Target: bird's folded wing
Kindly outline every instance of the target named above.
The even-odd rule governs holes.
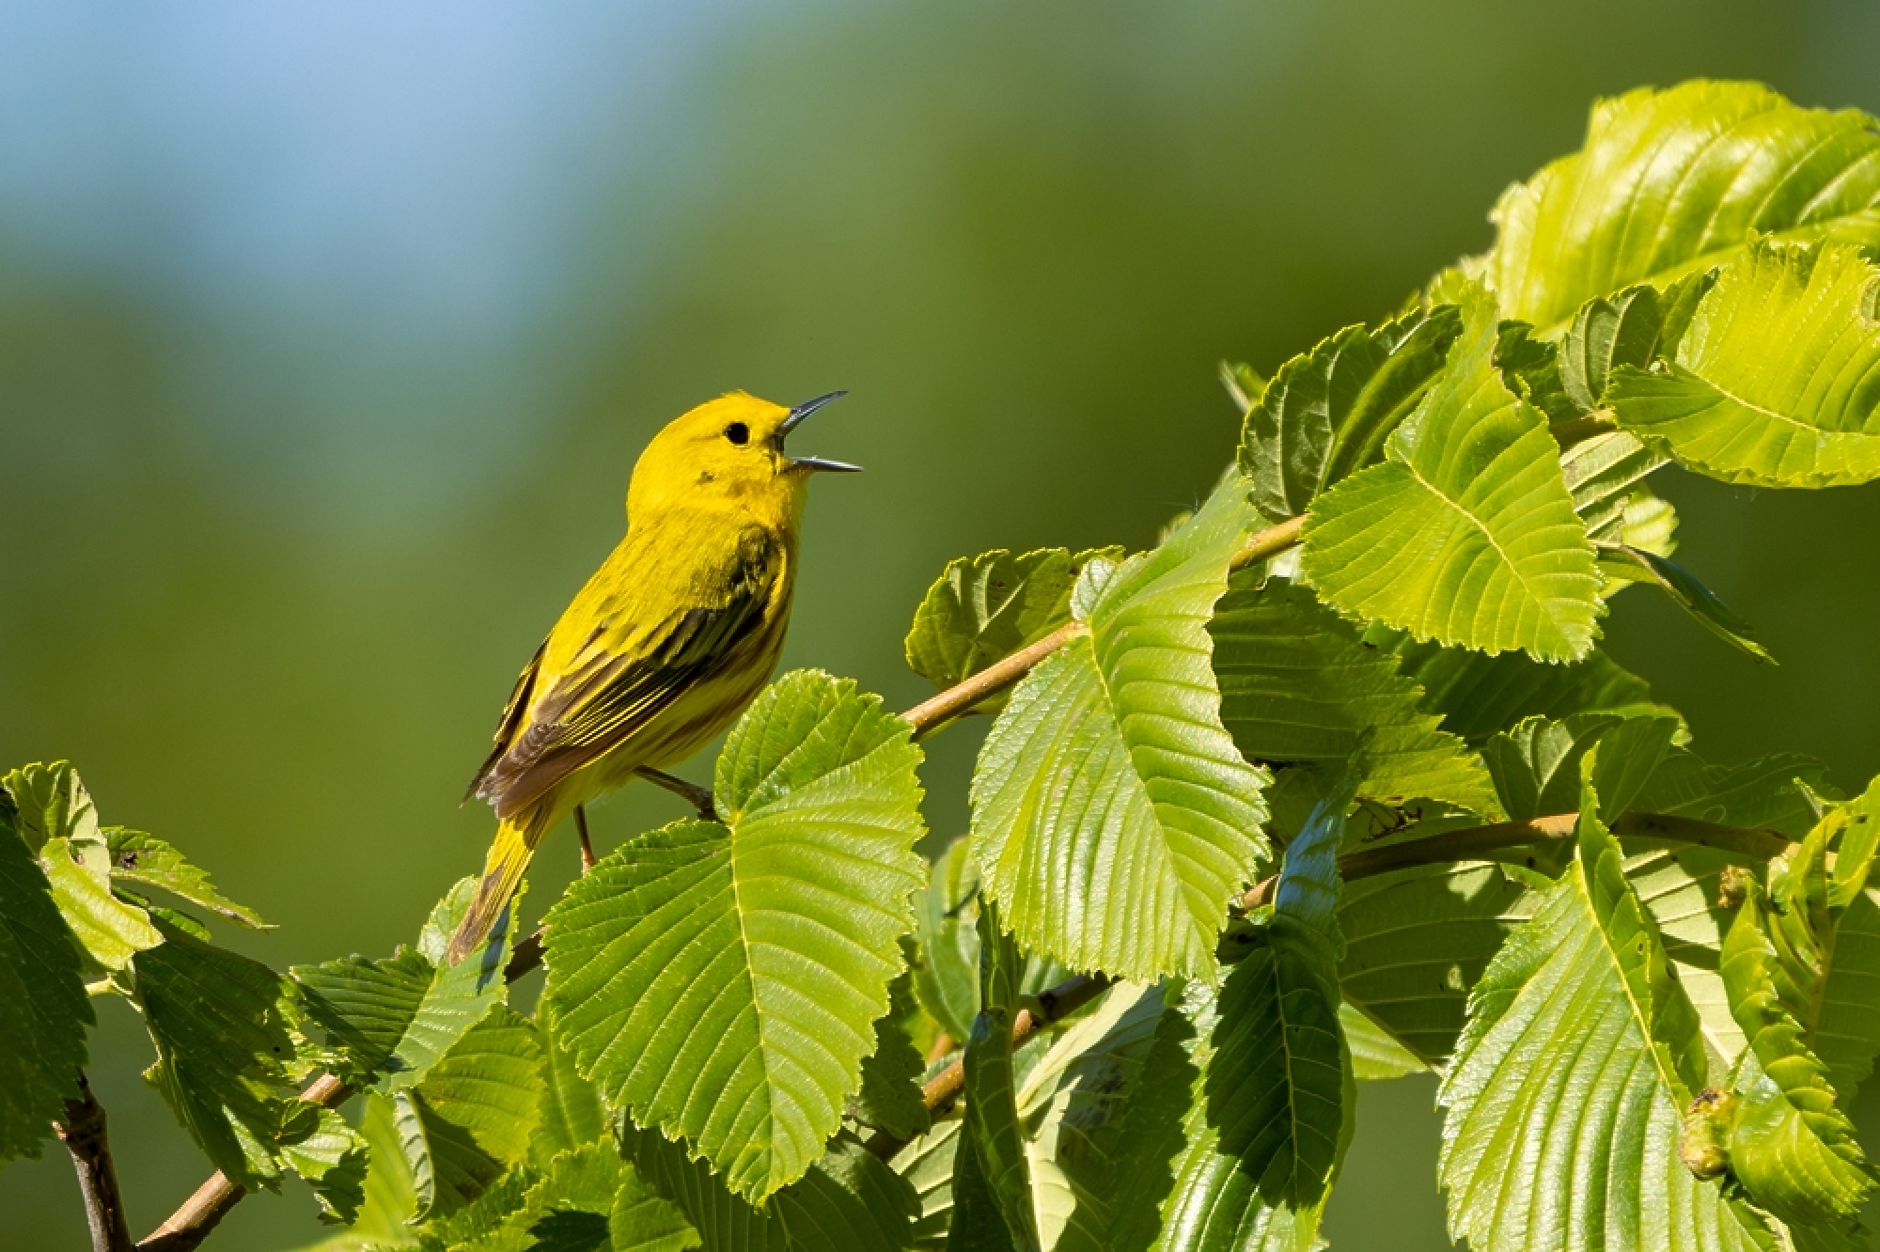
[[[520,811],[570,774],[630,739],[700,680],[726,662],[743,639],[761,629],[776,569],[766,560],[745,578],[732,581],[720,605],[690,608],[670,615],[644,646],[624,655],[610,651],[606,634],[597,631],[563,676],[547,684],[531,669],[532,689],[521,712],[505,716],[505,728],[512,738],[494,754],[472,786],[476,795],[490,799],[500,817]]]

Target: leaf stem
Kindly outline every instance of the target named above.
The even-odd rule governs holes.
[[[78,1098],[65,1101],[65,1119],[54,1123],[54,1131],[71,1155],[84,1202],[93,1252],[132,1252],[128,1224],[108,1142],[105,1112],[93,1095],[83,1070],[77,1073]]]
[[[914,738],[920,739],[951,722],[988,698],[1016,684],[1038,664],[1089,629],[1084,623],[1072,621],[901,714],[914,728]],[[1305,517],[1301,514],[1257,533],[1233,557],[1228,568],[1235,572],[1271,558],[1298,544]]]
[[[1341,879],[1348,881],[1420,866],[1478,859],[1486,853],[1545,842],[1559,842],[1575,837],[1577,814],[1559,814],[1448,831],[1426,838],[1355,851],[1339,858],[1338,868]],[[1609,824],[1616,836],[1658,839],[1713,848],[1756,862],[1766,861],[1788,847],[1788,839],[1773,830],[1721,825],[1677,815],[1634,812],[1623,814]],[[1277,883],[1277,873],[1259,882],[1240,899],[1241,908],[1249,910],[1271,903]]]

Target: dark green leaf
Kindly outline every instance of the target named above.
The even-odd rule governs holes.
[[[481,952],[454,965],[442,962],[445,942],[475,894],[476,878],[460,880],[435,908],[424,926],[418,951],[405,950],[384,961],[355,956],[290,971],[301,986],[309,1017],[325,1031],[329,1045],[340,1050],[338,1064],[350,1080],[390,1092],[416,1084],[507,992],[502,972],[510,955],[510,938],[521,892],[499,920]]]
[[[904,646],[910,667],[942,688],[949,687],[1049,633],[1070,619],[1070,593],[1084,567],[1097,559],[1113,565],[1123,557],[1120,547],[1076,553],[1056,548],[1019,554],[998,550],[953,561],[924,597]],[[995,711],[1003,700],[996,698],[978,706],[981,711]]]
[[[488,1190],[507,1169],[525,1160],[540,1117],[543,1092],[541,1047],[533,1023],[499,1004],[457,1041],[416,1086],[398,1091],[394,1098],[394,1116],[413,1178],[419,1221],[445,1215],[460,1209]]]
[[[87,1060],[87,1031],[96,1021],[83,985],[78,949],[55,904],[45,874],[18,833],[17,812],[6,790],[0,790],[0,1163],[21,1156],[37,1158],[52,1121],[61,1115],[65,1099],[78,1097],[76,1076]]]
[[[961,1157],[955,1168],[956,1177],[977,1175],[988,1198],[1007,1229],[1011,1246],[1019,1252],[1036,1252],[1042,1245],[1031,1194],[1032,1180],[1018,1122],[1012,1050],[1012,1032],[1017,1012],[1022,959],[1012,938],[999,931],[996,909],[988,902],[982,906],[978,922],[981,947],[981,1007],[966,1043],[963,1059],[967,1089],[963,1131],[959,1138]],[[975,1190],[956,1196],[956,1222],[963,1216],[968,1230],[983,1222],[971,1212],[978,1198]],[[961,1246],[957,1234],[948,1246]]]
[[[1394,656],[1362,642],[1354,628],[1316,602],[1308,591],[1250,570],[1235,575],[1208,628],[1214,643],[1213,667],[1221,692],[1221,720],[1249,760],[1271,763],[1301,762],[1336,768],[1352,758],[1363,740],[1365,773],[1357,794],[1386,802],[1418,797],[1445,801],[1486,815],[1499,816],[1492,784],[1481,760],[1460,739],[1436,728],[1440,718],[1419,708],[1421,689],[1398,673]]]
[[[1623,544],[1600,544],[1599,549],[1602,568],[1616,572],[1626,570],[1624,577],[1641,577],[1657,585],[1708,630],[1758,660],[1774,662],[1772,654],[1747,636],[1755,629],[1738,616],[1718,597],[1685,569],[1664,557]]]
[[[1580,803],[1580,761],[1603,736],[1620,724],[1618,718],[1578,715],[1559,723],[1533,717],[1490,739],[1483,752],[1508,817],[1517,820],[1577,811]]]
[[[1561,720],[1577,713],[1629,716],[1643,712],[1665,712],[1662,707],[1651,704],[1648,685],[1596,649],[1582,662],[1563,665],[1541,664],[1518,652],[1492,657],[1466,650],[1415,642],[1388,632],[1373,632],[1368,637],[1398,652],[1401,672],[1424,689],[1424,708],[1443,715],[1442,729],[1476,742],[1532,716]]]
[[[957,839],[932,863],[928,885],[915,897],[919,960],[913,967],[914,989],[923,1007],[955,1041],[966,1039],[978,1009],[978,978],[979,950],[975,920],[978,914],[979,875],[970,851],[970,836]]]
[[[861,1125],[885,1130],[899,1138],[908,1140],[928,1130],[930,1119],[920,1086],[927,1065],[909,1035],[906,1023],[917,1011],[911,987],[911,973],[905,972],[890,985],[890,1011],[875,1023],[876,1049],[862,1061],[861,1086],[851,1106],[851,1114]]]
[[[163,942],[133,957],[136,997],[157,1050],[158,1061],[145,1075],[217,1168],[243,1187],[277,1186],[282,1169],[281,1146],[303,1142],[321,1131],[320,1109],[292,1098],[290,1065],[295,1059],[291,983],[268,967],[175,930],[165,930]]]

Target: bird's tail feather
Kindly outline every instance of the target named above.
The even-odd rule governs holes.
[[[447,952],[447,962],[453,966],[484,943],[507,905],[520,881],[546,825],[529,814],[501,820],[473,902],[451,938]]]

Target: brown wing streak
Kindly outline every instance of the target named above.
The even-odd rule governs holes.
[[[495,766],[509,749],[529,704],[541,662],[547,647],[547,640],[543,641],[522,671],[504,708],[494,739],[494,746],[467,788],[463,802],[486,795],[485,784]]]
[[[691,609],[677,616],[649,655],[635,659],[598,653],[538,696],[530,710],[530,725],[487,768],[479,793],[489,798],[501,817],[520,811],[569,775],[625,742],[725,660],[743,638],[761,628],[772,570],[767,560],[736,585],[723,606]]]

